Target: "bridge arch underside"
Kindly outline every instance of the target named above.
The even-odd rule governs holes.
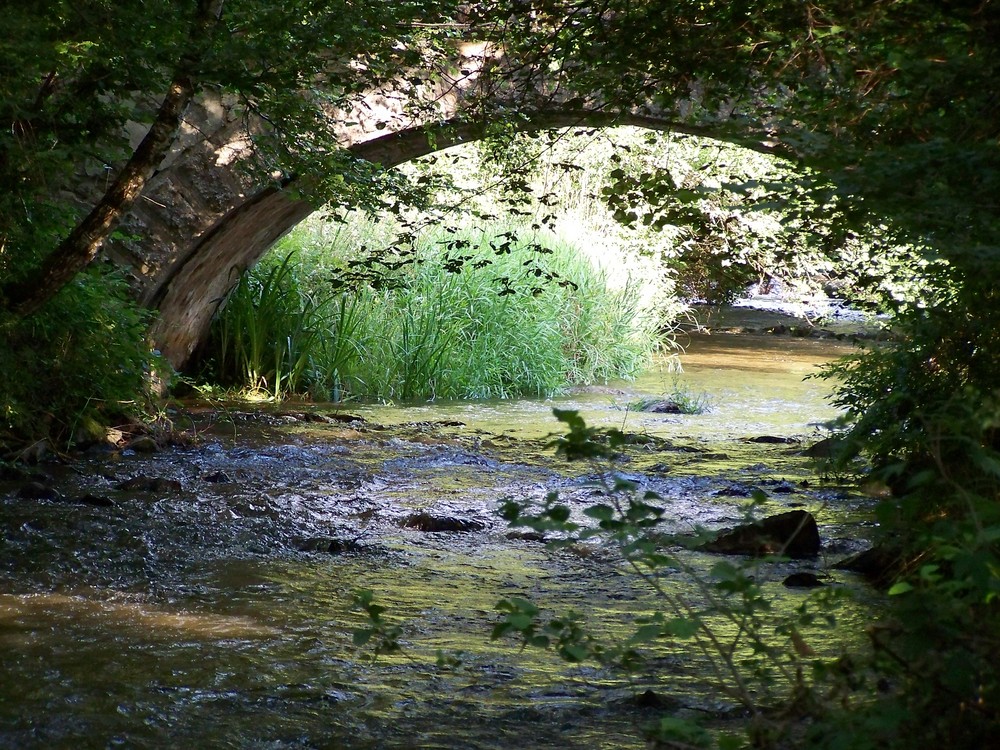
[[[291,191],[269,187],[247,197],[220,217],[214,224],[177,253],[172,264],[143,294],[141,301],[159,312],[151,333],[153,344],[177,371],[183,371],[208,336],[213,316],[244,270],[255,265],[274,244],[317,208],[294,196]],[[482,127],[465,124],[441,124],[432,131],[423,126],[384,135],[349,147],[355,156],[389,168],[443,149],[481,139],[485,133]],[[604,127],[631,126],[660,131],[681,133],[730,142],[759,152],[781,155],[779,145],[752,134],[723,132],[643,115],[619,115],[556,113],[537,117],[524,123],[524,131],[554,130],[570,127]]]

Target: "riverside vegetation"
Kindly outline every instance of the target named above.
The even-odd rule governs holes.
[[[6,189],[0,197],[0,357],[4,442],[11,446],[46,436],[60,446],[75,441],[84,426],[148,414],[147,371],[157,366],[144,341],[146,321],[114,274],[101,272],[92,261],[175,141],[185,107],[202,88],[222,89],[274,127],[253,140],[261,160],[250,169],[263,185],[297,174],[299,194],[316,202],[375,207],[419,203],[426,191],[355,162],[316,128],[316,99],[299,94],[321,75],[344,97],[408,73],[465,33],[509,54],[511,86],[545,75],[566,102],[600,102],[607,112],[640,110],[648,103],[717,127],[723,137],[778,144],[791,159],[785,178],[722,175],[711,185],[692,184],[661,164],[635,171],[620,154],[607,190],[597,191],[620,223],[653,231],[689,227],[691,279],[714,282],[753,241],[724,216],[698,210],[706,193],[780,209],[782,232],[776,235],[792,266],[834,262],[827,279],[896,315],[903,340],[865,353],[831,371],[847,420],[833,469],[878,481],[887,491],[880,513],[891,614],[870,631],[870,647],[841,661],[804,660],[828,680],[787,696],[786,713],[805,717],[774,733],[769,722],[744,740],[747,744],[841,748],[984,747],[996,740],[1000,683],[994,661],[1000,636],[1000,518],[996,344],[1000,174],[995,84],[1000,70],[999,17],[994,3],[878,2],[860,12],[855,2],[671,3],[543,3],[530,15],[512,3],[338,3],[203,0],[197,3],[117,4],[86,2],[8,3],[0,96],[0,174]],[[297,389],[361,389],[361,375],[282,356],[245,373],[248,386],[280,391],[298,376]],[[529,186],[516,158],[529,111],[487,111],[493,122],[481,128],[515,199]],[[439,358],[443,342],[410,328],[399,351],[412,355],[410,373],[384,378],[384,396],[416,392],[416,376]],[[69,199],[76,175],[105,171],[115,176],[91,207]],[[598,508],[589,517],[614,533],[621,522],[644,531],[651,510],[624,502],[625,518]],[[734,612],[751,599],[753,618],[761,611],[745,575],[718,572],[718,581],[737,593]],[[714,741],[686,727],[656,740],[674,748]],[[158,137],[137,150],[124,123],[140,117]],[[509,625],[523,633],[533,613],[508,602]],[[325,297],[304,303],[346,320],[350,300],[328,307]],[[161,108],[133,113],[137,90],[163,102]],[[644,635],[683,635],[654,620]],[[283,256],[266,273],[291,274]]]
[[[376,286],[345,290],[335,283],[357,257],[354,244],[327,246],[318,244],[323,227],[312,224],[283,241],[264,262],[244,275],[216,319],[203,377],[221,385],[275,396],[306,394],[320,400],[371,399],[394,400],[472,398],[508,398],[521,395],[547,396],[564,391],[570,385],[634,377],[647,366],[659,346],[664,317],[644,299],[640,282],[627,279],[620,288],[611,288],[605,274],[576,249],[550,237],[541,248],[549,281],[523,271],[539,257],[538,250],[512,241],[513,231],[426,232],[405,267],[382,274]],[[463,270],[440,247],[461,245]],[[502,256],[495,253],[497,235],[510,247]],[[374,231],[371,223],[360,220],[362,234]],[[344,238],[356,243],[356,232],[344,232]],[[605,264],[616,266],[616,259],[604,257]]]

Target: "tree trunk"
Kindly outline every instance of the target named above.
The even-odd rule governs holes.
[[[25,316],[32,314],[53,297],[97,256],[98,251],[142,192],[146,184],[173,144],[184,112],[194,95],[197,69],[203,57],[210,47],[215,30],[220,21],[225,0],[199,0],[186,51],[178,62],[166,95],[148,132],[104,195],[91,211],[45,259],[37,270],[22,281],[0,288],[0,298],[4,299],[6,308]]]

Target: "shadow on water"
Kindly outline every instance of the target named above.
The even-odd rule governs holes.
[[[14,483],[0,486],[5,534],[0,573],[0,747],[122,747],[375,748],[643,747],[640,727],[664,710],[634,700],[647,688],[669,698],[671,712],[724,716],[733,707],[715,688],[703,659],[681,645],[657,646],[647,669],[628,675],[590,665],[568,665],[549,653],[489,640],[498,599],[526,595],[548,612],[579,611],[609,641],[621,640],[640,615],[658,608],[653,592],[624,567],[614,551],[594,544],[560,551],[511,534],[495,512],[504,497],[539,498],[556,489],[577,512],[592,500],[580,467],[555,461],[546,445],[554,407],[579,409],[590,422],[646,436],[619,467],[626,476],[663,496],[673,532],[725,527],[739,521],[747,492],[757,487],[767,492],[766,513],[804,506],[817,514],[826,549],[818,560],[760,567],[758,580],[777,595],[778,608],[795,608],[804,595],[780,587],[790,570],[824,570],[827,562],[857,547],[871,524],[867,500],[818,483],[800,449],[818,436],[815,424],[834,416],[823,400],[823,385],[800,377],[846,348],[822,342],[714,337],[693,342],[684,358],[683,385],[706,393],[711,411],[692,416],[637,413],[626,408],[631,400],[676,388],[675,376],[664,368],[634,383],[587,389],[557,400],[350,408],[365,421],[341,422],[332,410],[287,407],[276,413],[218,412],[192,406],[186,415],[204,428],[198,447],[143,456],[126,453],[43,467],[62,499],[30,500],[17,497]],[[370,588],[402,627],[406,653],[371,658],[352,644],[353,631],[364,624],[350,602],[357,589]],[[871,613],[857,600],[840,615],[845,641]],[[699,595],[684,576],[667,572],[665,583],[692,598]],[[438,669],[438,651],[461,655],[460,667]],[[691,552],[688,565],[707,572],[716,558]],[[139,476],[169,481],[124,490],[122,483]],[[452,523],[450,531],[429,528],[420,515]],[[835,586],[854,586],[843,574],[830,579]],[[749,442],[762,436],[780,436],[784,442]],[[84,496],[108,501],[99,504],[71,502]]]

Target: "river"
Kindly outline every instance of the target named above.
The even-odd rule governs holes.
[[[591,664],[566,664],[548,651],[519,649],[513,640],[490,641],[498,599],[527,596],[549,613],[580,612],[596,635],[614,644],[645,613],[660,607],[655,594],[624,566],[614,550],[597,543],[556,550],[511,532],[495,511],[505,497],[540,499],[556,490],[576,508],[588,503],[587,468],[555,460],[545,443],[558,426],[551,408],[578,409],[589,422],[651,437],[618,466],[624,475],[662,496],[671,531],[724,528],[743,519],[746,489],[763,488],[767,514],[804,506],[818,517],[824,548],[818,559],[762,567],[758,572],[780,611],[795,609],[808,594],[780,586],[788,572],[807,570],[829,576],[829,588],[863,589],[847,575],[828,572],[828,563],[862,546],[871,525],[869,500],[818,480],[801,449],[822,435],[820,424],[834,417],[823,381],[801,379],[819,364],[850,349],[844,343],[773,337],[715,335],[690,338],[678,376],[665,362],[635,382],[585,389],[559,399],[340,408],[288,404],[270,408],[190,403],[170,413],[176,425],[197,435],[195,445],[148,454],[108,453],[38,467],[60,499],[26,499],[17,494],[24,481],[0,482],[0,509],[4,531],[0,584],[0,747],[395,748],[641,748],[641,727],[662,712],[726,718],[736,710],[707,673],[705,661],[682,642],[656,647],[647,665],[630,674]],[[371,589],[390,623],[400,625],[404,652],[374,657],[352,639],[366,621],[351,606],[355,591]],[[636,412],[629,403],[679,388],[704,396],[710,408],[700,416]],[[838,638],[815,636],[831,654],[872,615],[864,594],[838,609]],[[435,533],[413,527],[418,514],[463,521],[466,531]],[[706,575],[719,556],[691,552],[686,563]],[[666,579],[682,595],[697,598],[697,586],[678,573]],[[144,489],[120,488],[136,476],[157,480]],[[656,707],[634,697],[654,690]],[[794,442],[752,442],[765,435]],[[454,661],[439,669],[438,652]]]

